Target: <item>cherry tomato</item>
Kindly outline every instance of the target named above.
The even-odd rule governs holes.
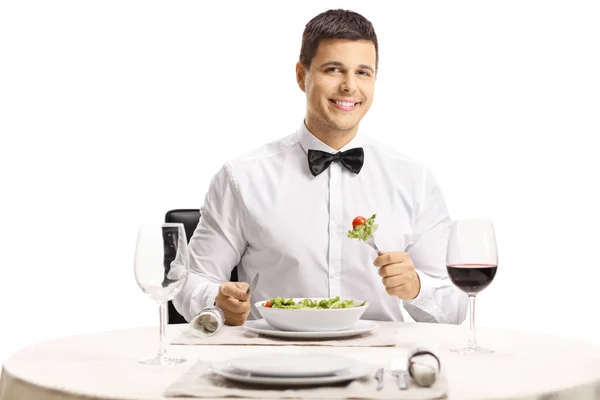
[[[359,216],[355,218],[352,223],[353,229],[357,228],[356,227],[356,226],[365,224],[366,223],[366,219],[364,217],[360,216]]]
[[[265,307],[271,307],[271,305],[272,305],[270,300],[265,303]]]

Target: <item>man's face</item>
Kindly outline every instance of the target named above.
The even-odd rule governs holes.
[[[320,132],[327,133],[337,132],[344,133],[356,133],[359,123],[369,109],[372,103],[376,73],[376,52],[374,44],[370,41],[364,40],[327,39],[322,40],[308,70],[299,62],[296,69],[298,84],[307,95],[307,106],[306,123],[309,130],[314,133]]]

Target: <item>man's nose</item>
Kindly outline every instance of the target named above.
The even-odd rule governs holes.
[[[344,93],[353,94],[356,90],[356,79],[353,73],[346,73],[340,85],[340,91]]]

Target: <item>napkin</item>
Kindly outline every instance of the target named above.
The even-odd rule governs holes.
[[[444,374],[440,375],[433,386],[426,388],[420,387],[410,379],[408,390],[399,390],[394,376],[392,376],[387,367],[383,390],[376,391],[377,383],[373,376],[375,370],[380,366],[372,365],[372,373],[365,377],[348,382],[314,387],[286,387],[262,386],[237,382],[226,379],[211,372],[208,364],[199,361],[163,392],[164,397],[189,397],[208,398],[223,397],[272,398],[301,398],[324,399],[385,399],[418,400],[443,399],[447,398],[448,384]]]
[[[326,339],[298,339],[263,336],[248,330],[242,326],[223,326],[215,335],[206,337],[199,337],[186,330],[172,340],[169,344],[176,345],[282,345],[331,346],[354,347],[379,347],[396,346],[398,341],[397,336],[397,330],[399,326],[397,322],[381,321],[377,321],[377,328],[363,334],[346,338]]]

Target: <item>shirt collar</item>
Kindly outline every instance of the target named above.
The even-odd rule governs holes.
[[[320,140],[311,133],[306,126],[303,120],[298,132],[298,139],[301,146],[307,154],[309,149],[316,150],[324,151],[330,153],[336,153],[339,151],[345,151],[354,148],[361,147],[362,143],[362,139],[358,131],[353,139],[339,150],[335,150]]]

